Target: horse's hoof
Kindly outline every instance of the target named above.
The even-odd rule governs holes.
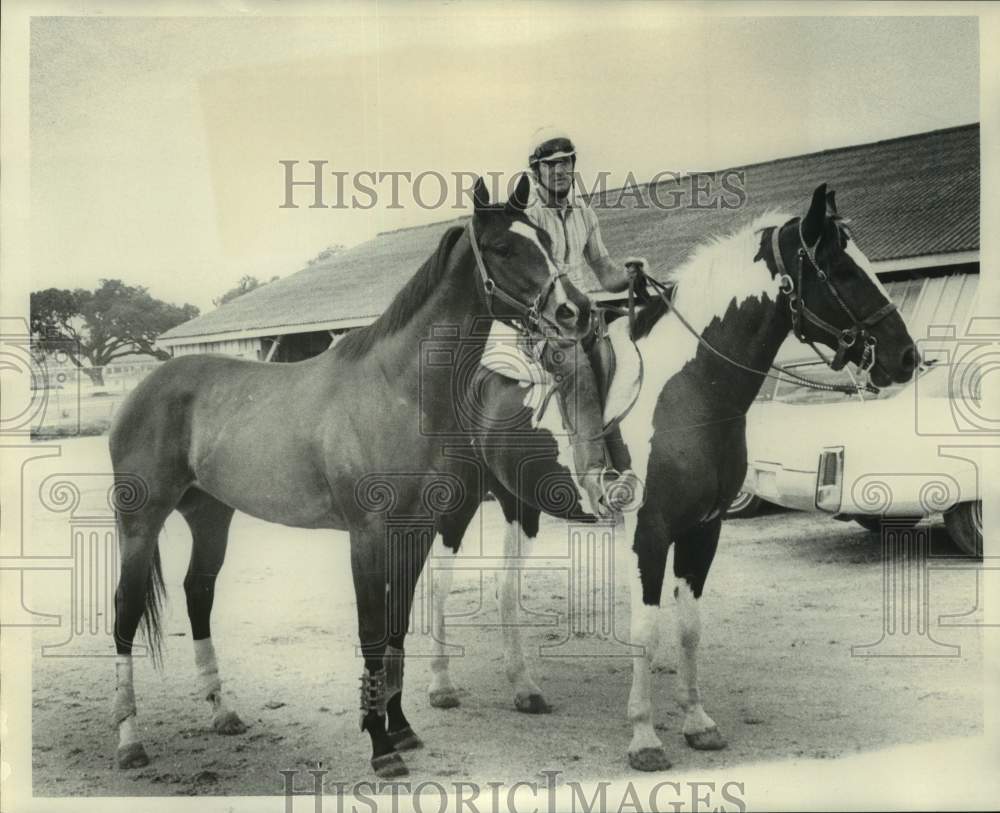
[[[515,695],[515,706],[518,711],[529,714],[547,714],[551,712],[551,708],[541,694],[535,693],[525,695]]]
[[[244,733],[248,728],[239,717],[235,711],[229,710],[221,714],[217,715],[213,718],[213,728],[217,733],[225,735],[236,735]]]
[[[403,751],[417,749],[423,747],[423,742],[415,733],[410,726],[408,726],[397,731],[392,731],[388,732],[388,736],[396,751]]]
[[[149,764],[149,758],[141,742],[133,742],[117,748],[116,759],[118,767],[123,769],[127,769],[143,767]]]
[[[645,747],[636,752],[629,752],[628,757],[630,767],[636,770],[647,772],[668,770],[672,764],[662,747]]]
[[[429,700],[432,707],[445,709],[460,706],[460,701],[456,689],[437,689],[429,692]]]
[[[687,744],[692,748],[699,750],[719,750],[723,749],[727,746],[727,742],[716,727],[714,726],[704,731],[684,734]]]
[[[391,752],[383,755],[371,758],[371,765],[376,775],[380,778],[385,779],[409,775],[409,772],[402,758],[396,752]]]

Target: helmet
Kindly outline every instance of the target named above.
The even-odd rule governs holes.
[[[550,161],[570,157],[575,157],[575,147],[568,135],[563,131],[550,126],[546,126],[539,129],[533,134],[529,150],[529,165],[534,166],[540,162]]]

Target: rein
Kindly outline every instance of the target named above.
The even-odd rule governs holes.
[[[798,285],[787,272],[780,252],[779,235],[782,227],[772,227],[771,246],[780,281],[780,290],[789,301],[794,333],[801,342],[808,343],[825,363],[837,372],[846,365],[846,353],[860,336],[865,343],[861,368],[866,373],[875,363],[876,338],[869,335],[869,329],[895,310],[896,306],[891,301],[862,320],[858,319],[844,300],[826,272],[821,269],[808,249],[801,233],[801,219],[796,219],[788,223],[797,222],[800,245],[798,253],[799,261],[797,271]],[[645,276],[645,281],[652,286],[666,307],[695,338],[702,347],[732,366],[759,376],[781,380],[783,376],[798,384],[816,390],[854,394],[863,390],[876,395],[880,389],[867,382],[862,385],[839,385],[813,381],[776,364],[771,364],[768,370],[760,370],[741,363],[718,350],[693,328],[672,302],[667,287],[650,276]],[[837,302],[854,324],[849,328],[840,331],[822,319],[806,306],[802,297],[802,273],[807,258],[820,279],[826,283]],[[803,333],[801,323],[803,318],[837,338],[838,348],[834,359],[830,363]],[[634,277],[629,284],[629,308],[630,332],[634,342],[635,306],[634,292],[636,281]],[[781,375],[774,375],[770,370],[777,371]]]

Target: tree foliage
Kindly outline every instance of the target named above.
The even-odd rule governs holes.
[[[345,250],[345,246],[339,243],[330,245],[316,256],[308,261],[307,265],[311,267],[330,259]]]
[[[131,354],[143,354],[166,360],[171,355],[154,347],[157,337],[165,331],[198,315],[199,309],[189,304],[178,306],[156,299],[150,295],[145,287],[127,285],[116,279],[102,279],[96,291],[74,290],[52,288],[32,293],[30,299],[30,317],[33,351],[40,355],[60,351],[96,383],[103,384],[102,368],[117,358]]]
[[[251,291],[264,286],[280,278],[275,274],[269,281],[261,282],[257,277],[250,275],[244,275],[239,281],[237,285],[227,291],[218,298],[213,299],[213,303],[216,307],[220,307]]]

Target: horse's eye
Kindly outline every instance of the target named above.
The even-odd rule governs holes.
[[[491,246],[494,253],[502,257],[507,257],[510,255],[511,251],[509,244],[505,243],[497,243]]]

